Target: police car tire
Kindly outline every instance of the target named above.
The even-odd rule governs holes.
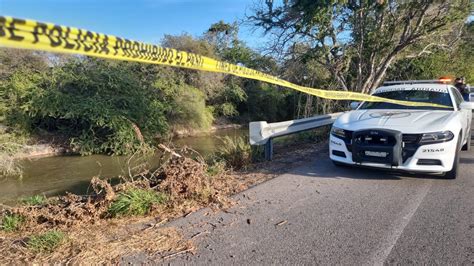
[[[458,143],[457,150],[455,154],[454,162],[453,163],[453,167],[451,171],[445,173],[444,177],[447,179],[456,179],[456,178],[458,174],[459,165],[460,157],[460,151],[459,147],[461,142],[459,138]]]
[[[462,147],[462,150],[465,151],[469,151],[471,147],[470,148],[471,144],[472,133],[469,133],[469,136],[468,136],[466,144]]]

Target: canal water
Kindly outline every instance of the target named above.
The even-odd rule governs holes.
[[[128,171],[127,157],[117,156],[94,155],[90,156],[73,156],[60,156],[25,160],[20,163],[23,169],[23,178],[11,178],[0,180],[0,203],[12,203],[21,198],[39,194],[43,194],[48,196],[62,194],[67,191],[79,194],[87,194],[89,187],[89,182],[93,176],[98,176],[107,178],[116,177],[120,175],[127,175]],[[248,135],[248,129],[228,129],[218,131],[211,134],[202,136],[178,138],[172,141],[174,147],[181,147],[188,146],[205,156],[209,155],[215,152],[218,147],[222,142],[221,138],[226,136],[235,137],[244,136]],[[156,157],[154,161],[152,158],[151,164],[157,163]]]

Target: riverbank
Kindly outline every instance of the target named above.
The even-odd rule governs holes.
[[[192,240],[183,238],[180,232],[165,226],[168,221],[188,214],[201,208],[210,206],[215,210],[236,204],[230,197],[286,171],[295,165],[307,162],[307,155],[328,143],[308,144],[285,147],[285,152],[276,152],[274,161],[257,163],[250,166],[244,171],[231,171],[220,168],[217,172],[220,177],[205,178],[212,183],[204,183],[204,187],[211,188],[211,191],[195,186],[196,191],[205,192],[207,201],[199,201],[202,197],[194,197],[189,194],[180,201],[171,201],[164,205],[155,206],[152,212],[141,218],[115,217],[115,218],[92,211],[97,218],[91,219],[67,226],[69,222],[63,222],[58,212],[49,210],[42,214],[49,213],[55,214],[47,220],[52,219],[59,222],[42,224],[39,230],[34,227],[13,233],[2,233],[0,237],[0,249],[3,254],[12,254],[3,258],[2,263],[21,262],[32,262],[45,263],[72,261],[86,263],[99,261],[117,263],[123,258],[132,256],[137,253],[144,253],[151,258],[158,260],[189,252],[195,252]],[[43,234],[52,230],[59,230],[67,236],[67,240],[54,251],[47,253],[30,251],[28,242],[32,235]],[[105,208],[104,199],[109,198],[109,203],[114,201],[113,197],[109,197],[102,191],[111,191],[103,184],[97,191],[97,186],[91,185],[94,189],[93,198],[79,200],[81,207],[71,213],[67,209],[59,208],[68,214],[67,219],[75,219],[79,217],[87,218],[86,212],[79,211],[84,208],[100,208],[103,214],[111,208]],[[194,179],[202,173],[216,173],[215,169],[203,171],[203,163],[187,161],[191,164],[181,169],[191,170],[190,180],[186,179],[183,172],[168,169],[168,173],[172,173],[174,177],[182,176],[181,179],[172,178],[173,182],[168,182],[166,186],[176,188],[172,190],[159,190],[167,191],[172,195],[178,191],[186,193],[189,189],[183,189],[183,182],[192,182],[187,184],[199,184],[201,179]],[[144,189],[141,179],[153,183],[153,177],[147,174],[145,179],[135,178],[134,186]],[[68,206],[79,199],[69,196],[53,198],[53,202],[69,201]],[[113,188],[114,195],[120,195],[128,185]],[[27,213],[34,213],[39,207],[24,207]],[[154,177],[163,176],[160,172],[155,172]],[[148,183],[148,187],[152,189],[157,187]],[[124,246],[131,246],[129,250],[123,249]],[[102,194],[102,201],[96,198]],[[163,189],[163,185],[159,185],[159,189]],[[153,242],[153,238],[161,240]],[[93,254],[91,250],[98,250]]]
[[[25,159],[34,159],[38,158],[62,155],[73,155],[78,154],[69,146],[65,140],[59,141],[49,136],[50,137],[38,137],[29,140],[30,144],[19,144],[18,152],[12,158],[18,160]],[[188,129],[176,129],[172,131],[172,139],[179,139],[189,137],[193,137],[206,136],[220,131],[238,129],[243,129],[246,125],[240,124],[217,124],[206,130]],[[5,132],[7,127],[0,125],[0,133]]]
[[[5,256],[0,259],[0,263],[25,262],[97,262],[100,258],[107,262],[117,262],[118,256],[124,255],[127,251],[119,249],[115,244],[116,239],[112,240],[102,234],[104,230],[113,233],[113,237],[121,239],[120,246],[130,246],[130,237],[140,237],[139,241],[134,243],[135,249],[143,249],[153,253],[181,251],[184,245],[188,251],[193,250],[188,241],[179,239],[179,233],[169,233],[169,230],[133,230],[129,226],[125,226],[130,217],[142,216],[142,218],[135,218],[132,224],[137,226],[153,217],[156,222],[162,223],[195,211],[203,207],[224,208],[233,204],[228,197],[246,188],[247,182],[255,183],[248,178],[244,178],[224,169],[221,165],[208,166],[201,158],[193,159],[181,153],[173,153],[157,170],[146,170],[113,186],[105,180],[93,178],[90,185],[93,191],[90,195],[84,196],[69,194],[65,196],[54,197],[9,208],[3,211],[0,238],[0,249]],[[65,238],[47,252],[32,249],[31,238],[59,232]],[[144,231],[163,240],[165,249],[156,246]],[[90,242],[90,235],[99,235],[99,241],[103,246],[95,250],[94,254],[90,253],[90,247],[97,247],[97,242]],[[92,227],[99,231],[94,234]],[[121,227],[125,232],[116,229]],[[85,230],[88,234],[81,234]],[[153,243],[153,247],[147,246]]]

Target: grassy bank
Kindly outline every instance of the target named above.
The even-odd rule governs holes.
[[[234,203],[230,196],[288,170],[291,165],[304,162],[315,149],[316,138],[326,133],[323,129],[290,138],[282,139],[278,145],[285,145],[285,150],[276,151],[274,162],[258,162],[254,160],[255,154],[245,138],[227,138],[223,140],[226,144],[218,151],[216,156],[205,160],[193,151],[186,149],[174,151],[166,147],[161,166],[156,169],[141,168],[138,174],[124,177],[119,184],[112,185],[106,180],[92,178],[90,186],[93,193],[84,196],[69,194],[57,197],[35,196],[21,199],[16,207],[6,207],[0,214],[0,252],[5,255],[0,260],[2,264],[23,262],[54,263],[66,262],[83,263],[114,263],[131,254],[142,253],[160,260],[178,252],[195,252],[191,240],[183,239],[179,231],[162,225],[171,219],[184,216],[201,208],[210,206],[215,209],[231,207]]]
[[[131,229],[129,223],[143,229],[153,216],[158,218],[153,223],[162,223],[170,219],[182,216],[206,206],[225,208],[233,204],[229,197],[247,187],[239,176],[227,170],[219,164],[209,165],[198,155],[188,150],[183,150],[178,152],[166,153],[161,167],[157,169],[145,169],[135,176],[125,178],[118,184],[113,186],[105,180],[93,178],[90,185],[93,191],[90,195],[84,196],[69,194],[63,196],[47,198],[39,196],[22,199],[17,206],[4,208],[0,216],[0,252],[5,255],[0,258],[0,263],[24,262],[62,262],[71,261],[84,263],[101,261],[114,262],[126,252],[101,231],[106,231],[121,240],[120,245],[132,245],[137,250],[145,250],[150,255],[160,253],[163,257],[168,253],[183,250],[193,250],[190,242],[180,238],[180,234],[172,229],[149,229],[150,236],[137,229]],[[162,240],[162,244],[153,243],[151,248],[151,236]],[[93,254],[89,253],[92,246],[100,250]],[[133,237],[140,237],[141,242]],[[124,236],[125,231],[130,238]],[[99,249],[98,242],[103,245]],[[93,234],[98,235],[91,238]]]

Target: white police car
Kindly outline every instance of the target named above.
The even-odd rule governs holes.
[[[342,114],[334,123],[331,130],[329,145],[330,149],[330,158],[337,165],[346,164],[391,169],[419,173],[444,173],[446,178],[455,179],[458,173],[459,155],[460,150],[469,150],[471,139],[471,125],[473,102],[465,102],[459,92],[455,87],[435,81],[402,81],[388,83],[374,91],[373,95],[381,97],[399,100],[440,104],[451,108],[425,107],[413,107],[381,102],[374,102],[352,103],[351,107],[355,110]]]

